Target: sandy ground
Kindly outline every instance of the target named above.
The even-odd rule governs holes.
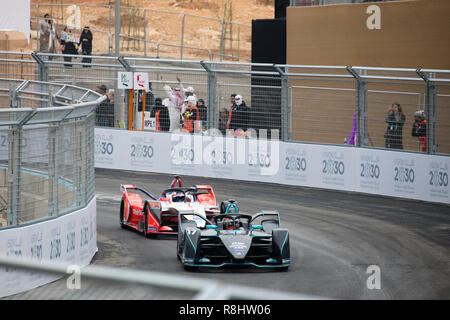
[[[252,20],[273,18],[274,14],[273,1],[263,0],[142,0],[133,1],[122,0],[121,5],[128,8],[121,10],[121,35],[127,36],[138,39],[144,39],[144,11],[132,8],[146,8],[145,23],[147,46],[144,48],[144,42],[125,37],[121,38],[121,52],[129,54],[156,56],[163,58],[180,58],[180,43],[186,46],[183,50],[183,59],[213,59],[218,61],[221,45],[224,49],[222,54],[239,57],[242,62],[251,59],[251,28]],[[88,25],[93,30],[94,42],[94,53],[98,54],[107,53],[114,50],[114,1],[102,0],[83,0],[79,1],[49,0],[31,0],[31,17],[42,17],[46,13],[50,13],[53,18],[57,19],[59,26],[66,24],[71,14],[72,9],[69,5],[75,3],[80,9],[80,26]],[[223,18],[234,23],[222,25]],[[184,16],[184,37],[182,31],[183,14]],[[32,19],[33,28],[36,20]],[[107,37],[110,31],[112,36]],[[224,36],[222,40],[222,27]]]

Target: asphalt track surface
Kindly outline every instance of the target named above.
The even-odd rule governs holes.
[[[281,226],[289,228],[292,265],[287,272],[268,271],[254,268],[210,270],[186,272],[176,257],[176,238],[150,239],[135,231],[121,229],[119,224],[120,184],[135,184],[157,195],[168,186],[173,177],[169,175],[101,169],[96,169],[98,252],[92,264],[124,268],[165,272],[180,275],[198,276],[230,283],[330,298],[347,299],[450,299],[450,206],[425,202],[362,194],[282,185],[186,176],[181,177],[185,186],[196,184],[211,184],[219,201],[232,198],[238,200],[241,212],[255,213],[262,209],[279,211],[281,216]],[[10,297],[14,299],[62,298],[65,284],[64,279],[52,284]],[[380,289],[368,289],[367,282],[372,273],[366,273],[370,265],[379,266],[381,275]],[[190,298],[182,296],[173,296],[167,295],[152,296],[157,299]],[[80,292],[77,298],[92,298]],[[45,294],[45,287],[51,288],[52,294]]]

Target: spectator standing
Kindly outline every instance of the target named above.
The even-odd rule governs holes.
[[[85,26],[83,29],[81,36],[80,34],[79,47],[81,44],[82,54],[83,55],[88,56],[92,54],[92,50],[93,46],[92,47],[93,36],[89,26]],[[84,67],[91,67],[88,65],[86,65],[91,63],[92,58],[88,57],[83,57],[82,62],[86,64],[82,66]]]
[[[228,118],[228,112],[227,108],[222,108],[220,111],[218,123],[218,128],[224,136],[225,135],[226,135],[227,124]]]
[[[162,102],[161,98],[156,98],[155,100],[155,104],[151,109],[150,117],[154,117],[156,122],[156,131],[162,131],[166,132],[169,131],[170,127],[170,121],[169,112],[167,106],[163,105]]]
[[[73,35],[72,33],[72,29],[69,29],[66,25],[61,35],[61,40],[60,40],[62,47],[62,52],[63,54],[72,55],[76,55],[78,52],[75,44]],[[72,57],[66,57],[65,55],[64,60],[66,62],[70,62],[72,61]],[[67,67],[71,68],[73,64],[64,64],[65,67]]]
[[[241,95],[234,96],[235,104],[230,107],[227,125],[227,129],[232,129],[234,130],[241,129],[244,131],[246,131],[248,127],[248,122],[249,110],[245,103],[243,100]]]
[[[192,96],[190,96],[186,98],[186,109],[183,115],[184,118],[182,130],[192,133],[195,131],[200,131],[201,129],[200,113],[195,103],[196,99]]]
[[[183,97],[180,88],[173,89],[168,85],[166,83],[162,76],[161,78],[162,84],[168,98],[168,102],[167,100],[165,104],[168,107],[170,119],[170,131],[172,132],[180,127],[181,115],[181,111],[183,104]],[[165,98],[162,103],[164,104]]]
[[[197,103],[197,107],[199,111],[200,116],[200,120],[202,123],[202,130],[204,131],[206,130],[207,122],[207,107],[205,106],[204,99],[198,99]]]
[[[51,26],[50,23],[51,19],[48,13],[47,12],[44,16],[44,20],[39,23],[39,48],[40,52],[48,52],[49,45],[50,31]]]
[[[388,109],[386,119],[386,123],[388,124],[385,135],[385,147],[395,149],[403,149],[402,134],[403,127],[406,118],[403,112],[400,103],[394,102]]]
[[[97,126],[110,127],[114,127],[114,103],[110,103],[112,102],[108,98],[100,104],[96,109],[96,116],[95,125]],[[105,85],[101,85],[97,87],[96,92],[97,92],[103,95],[106,95],[107,91],[107,87]]]
[[[180,77],[177,76],[176,78],[179,84],[181,91],[184,92],[185,96],[185,98],[190,97],[188,96],[192,96],[196,99],[195,104],[197,103],[197,98],[194,92],[194,88],[190,86],[188,88],[184,88],[184,87],[181,81]]]
[[[414,122],[412,128],[412,136],[417,137],[418,137],[419,141],[419,147],[421,152],[427,152],[427,137],[426,139],[427,132],[427,128],[426,123],[425,114],[423,110],[419,110],[414,113]]]

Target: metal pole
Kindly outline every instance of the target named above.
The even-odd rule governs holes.
[[[180,60],[184,59],[183,58],[183,51],[184,35],[185,19],[185,14],[183,14],[182,19],[182,24],[181,35],[180,52]]]
[[[116,56],[120,56],[120,0],[115,0],[115,54]]]
[[[21,142],[22,130],[21,126],[14,126],[13,130],[9,130],[8,137],[9,146],[8,165],[9,203],[7,215],[7,222],[8,226],[13,226],[18,224],[18,218],[20,210],[20,192],[21,188],[20,183],[21,158],[22,158],[21,152],[21,148],[20,144]]]
[[[39,47],[40,33],[39,18],[40,20],[39,13],[39,4],[37,4],[37,10],[36,27],[36,51],[38,52],[40,48]]]
[[[146,58],[147,54],[147,44],[146,27],[146,11],[144,8],[143,19],[143,23],[144,39],[144,55]]]
[[[425,81],[426,87],[425,101],[426,125],[426,133],[427,149],[427,153],[431,154],[437,152],[436,135],[436,86],[434,82],[430,80],[426,73],[417,68],[416,73]]]
[[[58,211],[58,183],[57,164],[58,166],[57,156],[59,153],[59,138],[58,125],[50,126],[48,132],[48,143],[49,155],[48,153],[49,161],[49,174],[48,172],[49,180],[49,195],[48,204],[49,216],[53,216],[57,215]]]
[[[291,138],[291,111],[289,103],[289,78],[286,73],[287,73],[287,66],[286,70],[282,70],[279,66],[274,65],[274,68],[280,73],[281,83],[281,141],[289,141]]]
[[[111,38],[111,33],[112,21],[112,17],[111,6],[109,6],[109,26],[108,43],[108,51],[110,55],[112,51]]]
[[[207,128],[210,129],[214,128],[218,128],[218,117],[219,113],[217,99],[217,75],[214,69],[215,65],[213,63],[210,67],[202,61],[200,63],[207,72],[207,78],[208,76],[207,85],[207,106],[208,104],[207,113]]]
[[[355,70],[350,67],[346,67],[347,71],[355,78],[356,84],[356,102],[357,124],[357,129],[356,136],[357,142],[356,146],[360,147],[368,144],[368,132],[367,128],[368,124],[367,118],[368,114],[367,109],[367,82],[362,80],[359,74]]]

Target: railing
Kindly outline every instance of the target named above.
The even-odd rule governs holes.
[[[94,197],[94,174],[93,141],[94,109],[106,98],[96,92],[76,86],[38,81],[0,78],[0,196],[5,203],[0,214],[0,226],[14,227],[21,224],[54,217],[83,207]]]
[[[290,0],[290,6],[311,6],[320,5],[341,4],[353,4],[357,3],[376,2],[398,1],[401,1],[399,0]]]
[[[251,26],[227,20],[177,12],[173,11],[144,8],[127,7],[121,6],[121,11],[126,13],[130,16],[127,22],[123,21],[120,35],[121,41],[121,51],[127,54],[138,54],[147,56],[183,59],[187,57],[192,58],[204,58],[212,60],[216,57],[220,60],[243,61],[250,61],[250,47],[245,48],[241,39],[248,38],[251,34]],[[113,41],[115,34],[113,26],[114,20],[114,6],[106,5],[64,4],[33,4],[31,19],[36,31],[35,51],[39,51],[39,22],[43,20],[43,15],[62,8],[67,8],[74,5],[83,9],[96,9],[103,10],[106,17],[105,23],[108,28],[102,29],[90,28],[94,36],[93,52],[97,54],[112,54],[115,50]],[[198,36],[194,29],[184,27],[197,20],[202,21],[212,21],[217,24],[214,30],[218,35],[219,41],[218,45],[212,46],[205,44],[198,46],[188,45],[189,41],[198,43]],[[164,15],[178,16],[180,27],[177,33],[164,37],[164,41],[151,40],[149,30],[158,26],[158,21],[162,21]],[[61,26],[65,21],[62,12],[61,17],[58,12],[52,18]],[[227,38],[225,26],[237,30],[233,36]],[[160,47],[177,48],[177,52],[171,49],[166,52],[159,51]],[[149,50],[148,44],[155,44],[154,50]],[[226,43],[230,43],[228,53],[226,49]],[[131,28],[130,21],[138,27]],[[247,53],[241,53],[244,48]],[[190,53],[186,54],[186,48]],[[80,28],[85,26],[81,23]],[[132,46],[130,50],[130,41]],[[205,39],[210,38],[208,35]]]
[[[123,269],[101,266],[91,265],[80,269],[75,266],[58,262],[44,261],[13,257],[0,256],[0,266],[11,268],[16,271],[21,269],[38,273],[45,273],[62,276],[77,276],[77,281],[66,281],[72,283],[72,288],[66,287],[66,282],[62,282],[57,294],[47,297],[40,295],[38,299],[160,299],[227,300],[318,300],[329,299],[324,297],[244,286],[224,283],[220,281],[207,279],[203,277],[186,276],[150,271]],[[83,293],[79,297],[79,291]]]
[[[198,99],[205,99],[207,117],[202,120],[205,128],[217,128],[225,135],[230,114],[230,94],[240,94],[248,107],[228,130],[241,128],[244,132],[235,130],[230,133],[248,135],[254,132],[246,129],[279,129],[281,140],[329,144],[351,144],[359,147],[399,149],[409,151],[446,154],[450,154],[450,70],[440,70],[393,68],[378,68],[358,66],[313,66],[258,64],[231,62],[159,59],[139,57],[88,56],[93,60],[89,63],[80,62],[81,56],[41,54],[26,55],[22,53],[0,52],[0,77],[10,73],[18,76],[24,67],[23,74],[33,74],[32,79],[77,85],[93,89],[104,84],[115,96],[103,113],[97,113],[97,126],[128,127],[130,120],[132,128],[141,130],[142,118],[128,119],[128,97],[125,91],[117,89],[117,71],[148,71],[154,98],[159,97],[163,100],[168,97],[163,85],[167,84],[173,88],[181,85],[177,80],[178,75],[185,87],[192,86]],[[424,111],[427,129],[426,139],[411,135],[415,120],[414,113],[419,110]],[[393,120],[387,116],[394,103],[399,103],[403,116],[399,113],[395,122],[399,130],[389,130]],[[134,106],[136,116],[142,109],[142,97],[135,92]],[[146,99],[146,112],[152,108],[151,99]],[[64,58],[74,58],[69,68]],[[103,122],[106,112],[110,120]],[[174,123],[173,130],[179,123]]]

